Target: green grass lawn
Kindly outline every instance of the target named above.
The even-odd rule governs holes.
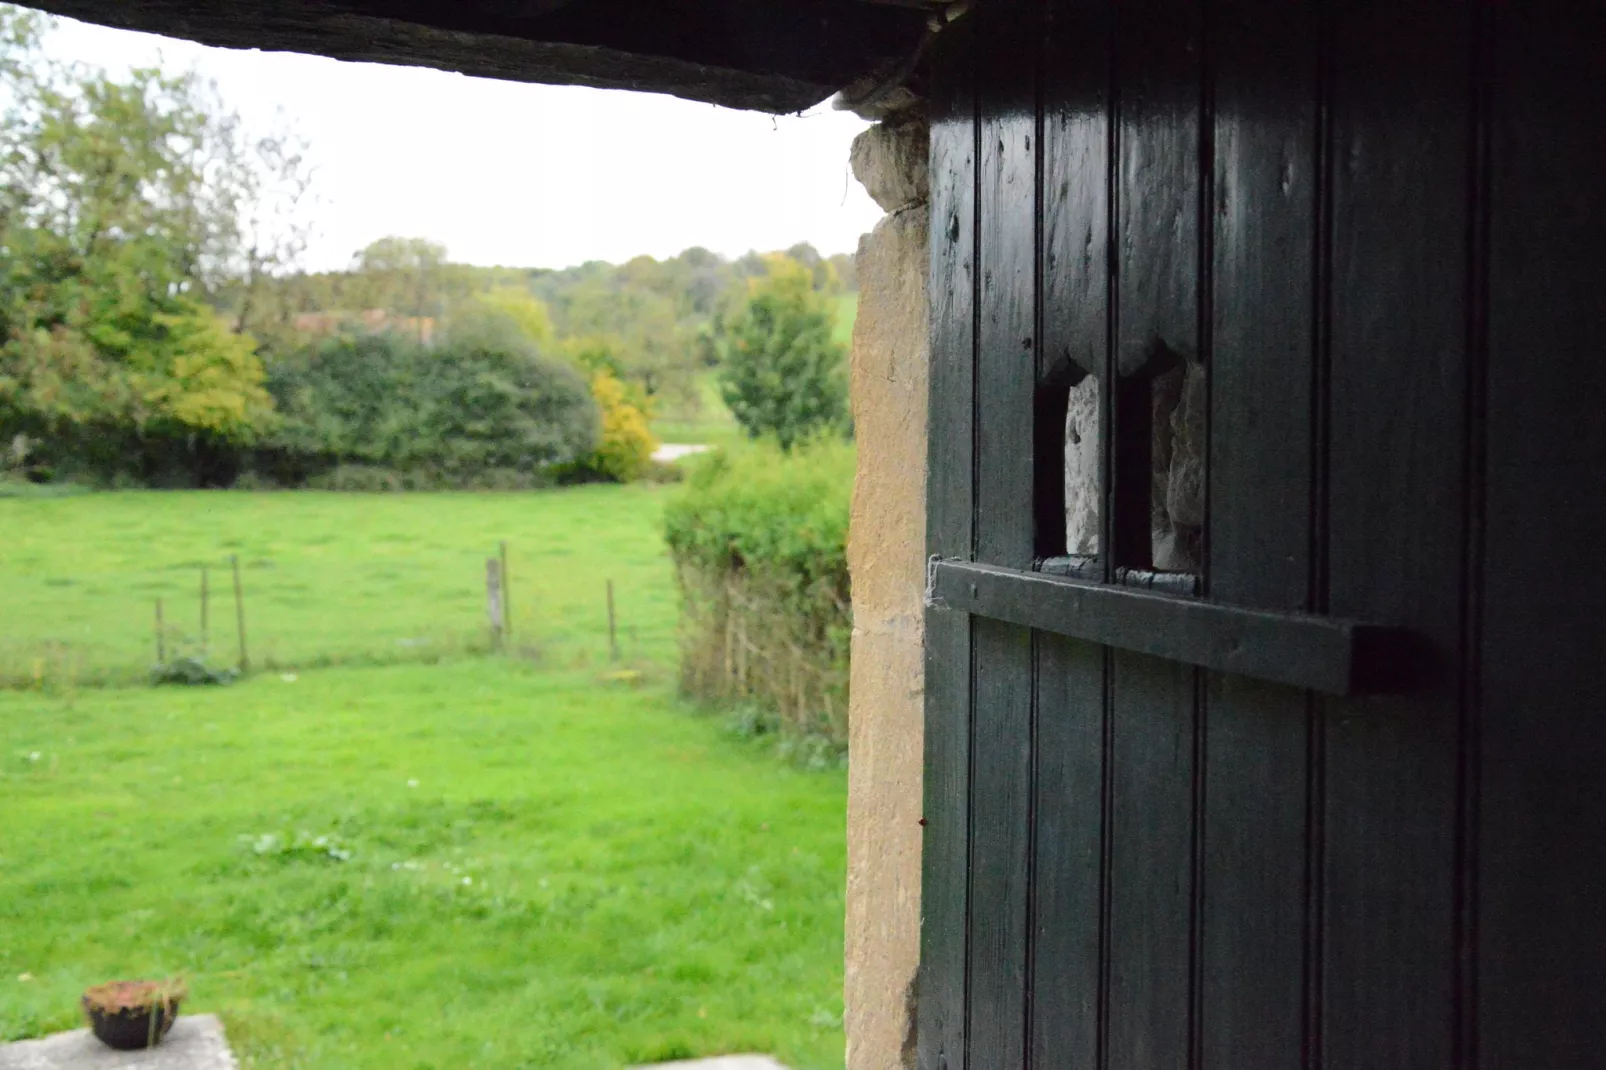
[[[249,651],[255,664],[273,667],[430,660],[484,649],[489,637],[485,605],[485,559],[508,539],[515,641],[552,664],[571,665],[607,656],[606,582],[613,579],[625,657],[668,664],[674,657],[675,597],[658,521],[664,488],[591,486],[542,492],[364,495],[309,492],[119,492],[38,500],[0,499],[0,685],[73,684],[138,680],[155,660],[154,600],[163,599],[170,649],[198,647],[200,566],[211,565],[210,645],[215,663],[233,664],[237,643],[227,558],[237,553],[243,567]]]
[[[733,446],[746,437],[722,399],[713,371],[697,375],[695,386],[695,400],[691,405],[666,408],[652,424],[653,433],[661,442],[681,444],[704,444],[723,447]]]
[[[17,691],[0,694],[0,797],[6,800],[0,854],[0,1038],[31,1036],[77,1025],[76,997],[87,985],[116,977],[185,974],[195,995],[189,1009],[221,1014],[238,1051],[254,1067],[596,1067],[743,1050],[772,1052],[793,1067],[839,1067],[844,790],[840,772],[802,773],[679,706],[660,688],[605,683],[596,669],[555,671],[490,657],[447,664],[330,669],[285,678],[265,673],[229,688],[86,690],[64,695]]]
[[[0,500],[0,735],[0,1040],[75,1027],[81,989],[105,979],[184,973],[195,994],[190,1009],[220,1013],[247,1065],[266,1068],[599,1067],[743,1050],[770,1051],[797,1068],[840,1068],[844,779],[840,771],[802,772],[671,696],[677,604],[659,525],[664,488],[599,486],[536,493],[359,495],[306,493],[143,492]],[[196,639],[198,567],[232,555],[244,562],[250,645],[258,671],[229,688],[149,688],[153,600],[162,596],[170,625]],[[483,564],[502,538],[510,540],[517,646],[505,656],[484,656]],[[214,660],[231,662],[235,639],[226,570],[212,572]],[[607,656],[605,582],[615,580],[623,659]]]

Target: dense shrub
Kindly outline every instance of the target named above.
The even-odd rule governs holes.
[[[822,737],[841,747],[846,739],[848,645],[851,629],[850,590],[845,550],[854,464],[853,448],[838,442],[816,442],[787,453],[772,445],[758,445],[732,453],[716,453],[696,465],[683,488],[666,507],[666,530],[682,595],[682,685],[689,693],[707,699],[761,707],[774,712],[791,732]]]
[[[117,304],[92,293],[82,280],[57,286],[57,296],[70,291],[72,308],[67,313],[19,297],[10,289],[11,306],[0,318],[0,441],[27,443],[26,467],[31,476],[109,482],[120,479],[157,484],[191,485],[216,481],[237,452],[274,426],[270,397],[263,386],[264,372],[250,337],[231,333],[209,308],[180,296],[167,302],[168,309],[136,301]]]
[[[517,330],[503,330],[495,319],[475,319],[429,350],[402,336],[386,334],[333,338],[315,350],[275,363],[268,382],[283,418],[272,449],[263,456],[263,467],[273,477],[290,482],[350,466],[388,471],[399,480],[434,486],[478,486],[497,471],[496,483],[513,482],[504,473],[524,473],[537,482],[544,470],[581,459],[596,447],[600,434],[599,411],[580,375],[568,366],[541,357]]]
[[[584,465],[603,479],[619,482],[632,482],[644,477],[652,464],[652,456],[657,444],[650,429],[648,409],[644,400],[633,396],[629,388],[608,370],[595,372],[591,381],[591,394],[601,413],[601,440]]]

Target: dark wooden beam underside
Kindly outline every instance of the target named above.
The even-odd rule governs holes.
[[[842,0],[438,0],[276,0],[224,4],[211,0],[39,0],[31,6],[83,21],[183,38],[214,46],[304,52],[346,60],[427,66],[496,79],[658,92],[736,108],[782,113],[805,110],[861,76],[893,67],[918,46],[927,17],[917,8]]]

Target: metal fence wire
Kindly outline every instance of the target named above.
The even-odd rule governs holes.
[[[282,566],[271,560],[225,555],[146,569],[47,574],[0,573],[0,688],[118,685],[148,681],[157,667],[191,660],[214,670],[288,671],[332,666],[436,661],[495,652],[571,662],[603,661],[618,644],[627,658],[668,661],[674,657],[673,621],[662,613],[669,589],[647,591],[646,607],[629,586],[621,597],[623,622],[610,642],[608,580],[559,584],[527,558],[524,576],[493,541],[481,554],[417,555],[378,554],[368,560]]]

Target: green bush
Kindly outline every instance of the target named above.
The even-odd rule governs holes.
[[[264,472],[285,483],[306,479],[366,489],[409,489],[438,486],[521,486],[542,484],[545,470],[573,462],[595,449],[601,432],[599,411],[583,378],[569,366],[541,357],[517,329],[492,317],[476,317],[450,333],[441,346],[429,350],[400,335],[378,334],[333,338],[316,349],[279,361],[271,370],[269,384],[283,418],[272,447],[260,459]]]
[[[744,307],[719,331],[718,347],[722,361],[717,377],[724,402],[750,437],[773,436],[785,450],[821,432],[846,430],[849,422],[848,391],[843,347],[834,340],[834,316],[823,295],[812,289],[810,277],[789,260],[772,265],[770,276],[756,282]]]
[[[790,733],[819,737],[840,748],[846,742],[847,672],[851,617],[846,542],[854,466],[852,446],[823,440],[787,452],[767,443],[697,461],[681,491],[666,505],[665,524],[682,596],[682,686],[688,693],[704,699],[773,710]]]
[[[840,594],[847,595],[846,539],[855,457],[852,445],[823,440],[786,453],[762,442],[733,451],[716,451],[694,460],[682,492],[666,505],[666,534],[675,556],[718,571],[763,568],[796,577],[803,587],[823,583],[840,585]]]
[[[591,392],[601,414],[601,439],[595,451],[582,461],[576,474],[613,482],[625,483],[647,478],[654,463],[652,457],[657,445],[649,424],[650,407],[645,399],[604,367],[591,375]]]

